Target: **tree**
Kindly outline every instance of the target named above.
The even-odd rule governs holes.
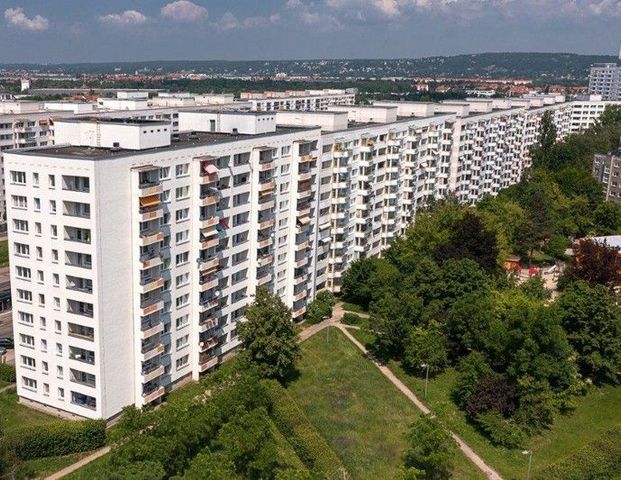
[[[590,287],[585,281],[579,281],[570,285],[559,297],[553,306],[560,312],[561,323],[567,334],[570,343],[578,355],[577,362],[580,373],[585,377],[593,380],[597,383],[609,382],[618,383],[621,369],[621,309],[618,305],[616,297],[601,285]]]
[[[257,366],[265,377],[282,379],[292,370],[299,355],[299,347],[296,340],[296,333],[291,317],[291,313],[277,295],[270,293],[266,288],[257,288],[255,301],[247,307],[245,314],[247,321],[239,324],[238,332],[250,361]]]
[[[593,225],[597,235],[609,235],[621,231],[621,206],[612,202],[601,202],[596,208],[593,214]]]
[[[469,293],[476,292],[483,295],[489,293],[491,285],[489,276],[482,270],[477,263],[469,259],[455,260],[457,259],[450,259],[442,265],[439,283],[435,287],[437,292],[438,298],[442,300],[445,305],[450,306],[452,302],[460,298]]]
[[[331,317],[332,313],[332,307],[334,306],[335,302],[334,296],[327,290],[323,290],[317,294],[315,299],[308,304],[305,316],[306,323],[314,324],[318,323],[327,317]]]
[[[405,293],[394,295],[386,295],[372,305],[371,314],[371,320],[375,336],[373,347],[374,353],[380,357],[400,356],[403,352],[405,342],[411,327],[418,324],[422,315],[423,303],[419,297],[412,293]]]
[[[424,374],[427,367],[423,368],[422,365],[427,365],[429,370],[429,374],[433,376],[443,371],[448,362],[446,339],[441,329],[441,326],[436,322],[431,322],[428,328],[418,327],[414,327],[410,332],[406,341],[402,364],[404,368],[408,371],[419,375]]]
[[[473,393],[476,389],[481,379],[491,374],[492,370],[485,358],[483,354],[478,351],[474,351],[462,358],[457,367],[458,374],[457,379],[451,393],[453,399],[457,405],[464,409],[468,403]]]
[[[225,455],[221,452],[215,453],[206,448],[194,458],[190,466],[183,475],[182,480],[222,480],[226,479],[237,480],[242,478],[236,473],[234,463]]]
[[[425,415],[418,418],[412,425],[407,436],[407,449],[404,455],[404,461],[406,472],[411,469],[419,476],[410,476],[405,478],[418,478],[426,480],[443,480],[451,478],[456,452],[456,443],[450,435],[437,420],[429,415]]]
[[[524,206],[527,213],[527,219],[518,232],[516,240],[519,249],[526,252],[530,263],[535,250],[541,249],[554,232],[554,226],[552,218],[552,210],[550,201],[540,190],[535,190],[530,198]]]
[[[514,385],[510,383],[504,375],[493,372],[482,377],[478,382],[469,398],[465,411],[471,420],[476,420],[479,415],[491,411],[497,412],[505,418],[510,418],[517,406],[516,389]]]
[[[575,255],[574,264],[567,269],[562,283],[566,284],[575,280],[585,280],[590,286],[603,285],[612,290],[621,283],[621,261],[618,249],[590,239],[586,239],[580,241],[575,249]]]
[[[533,165],[550,167],[553,151],[557,137],[557,129],[554,120],[553,113],[550,111],[546,111],[541,118],[538,141],[531,153],[532,153]]]
[[[461,219],[457,220],[451,227],[451,231],[448,241],[438,246],[434,254],[435,259],[441,263],[449,258],[460,259],[469,259],[474,261],[485,271],[489,273],[497,272],[499,265],[498,261],[499,251],[497,236],[496,232],[489,228],[485,225],[482,218],[472,210],[468,210],[464,214]]]
[[[601,127],[614,126],[621,124],[621,105],[607,105],[598,120],[597,123],[596,129]]]
[[[453,358],[458,358],[472,351],[481,351],[484,347],[484,342],[486,333],[493,318],[493,303],[489,295],[482,294],[478,292],[471,292],[456,300],[450,308],[447,313],[445,324],[445,329],[447,337],[449,350]]]
[[[372,275],[377,269],[379,260],[374,257],[369,258],[363,258],[353,261],[343,276],[341,291],[342,295],[345,300],[362,306],[368,310],[371,299],[371,292],[369,282]]]

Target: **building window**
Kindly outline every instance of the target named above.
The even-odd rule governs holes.
[[[176,369],[178,370],[188,365],[189,361],[189,355],[184,355],[184,356],[176,360]]]
[[[13,221],[14,231],[19,232],[26,233],[29,231],[28,226],[28,221],[15,219]]]
[[[176,255],[176,266],[179,266],[188,263],[189,259],[189,252],[183,252],[181,253]]]
[[[26,183],[26,173],[21,171],[11,171],[10,173],[11,183],[19,185],[25,185]]]
[[[189,343],[189,334],[187,334],[176,340],[176,349],[177,351],[186,347]]]
[[[176,165],[175,169],[175,173],[177,178],[185,176],[187,176],[189,172],[189,164],[185,163],[186,164],[182,164]]]
[[[185,294],[176,298],[176,308],[180,308],[188,304],[189,302],[189,294]]]
[[[189,314],[186,314],[181,316],[176,319],[176,328],[179,329],[183,328],[189,324]]]
[[[177,210],[176,211],[175,213],[176,217],[176,221],[179,222],[183,221],[188,219],[189,215],[189,208],[185,208]]]
[[[22,377],[22,385],[24,388],[32,391],[36,391],[37,387],[37,383],[36,380],[26,377]]]

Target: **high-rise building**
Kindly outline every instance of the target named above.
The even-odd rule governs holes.
[[[325,288],[339,292],[344,271],[356,258],[379,254],[414,221],[418,209],[451,193],[471,204],[518,181],[529,162],[529,148],[536,140],[542,113],[552,111],[560,139],[572,131],[574,103],[549,95],[516,99],[479,99],[438,103],[378,102],[370,106],[331,106],[327,110],[260,112],[203,109],[177,110],[167,118],[151,119],[96,117],[57,118],[54,123],[56,144],[4,152],[18,394],[23,402],[82,417],[113,418],[126,406],[157,402],[176,385],[216,366],[238,346],[237,325],[258,286],[267,286],[290,307],[294,318],[301,318],[317,291]]]
[[[605,155],[598,154],[594,156],[593,165],[593,177],[601,184],[606,201],[621,203],[621,148],[616,152],[612,152]]]
[[[589,94],[597,95],[601,95],[603,100],[621,100],[621,66],[615,63],[593,64],[590,70],[589,81]]]

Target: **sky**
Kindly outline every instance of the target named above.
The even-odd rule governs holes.
[[[348,58],[399,58],[501,51],[617,54],[621,40],[621,0],[104,0],[0,0],[0,63],[52,63],[160,60],[230,60]]]

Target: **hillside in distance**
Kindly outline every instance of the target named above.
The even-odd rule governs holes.
[[[164,61],[52,64],[47,65],[23,64],[0,65],[0,69],[11,70],[26,70],[44,72],[62,72],[66,74],[99,74],[141,72],[154,74],[187,71],[217,76],[272,76],[278,74],[332,78],[426,77],[491,78],[520,78],[536,80],[586,80],[591,63],[616,62],[617,57],[605,55],[583,55],[567,53],[512,53],[485,53],[450,56],[439,56],[414,59],[333,59],[299,60],[231,61],[214,60],[204,61]]]

